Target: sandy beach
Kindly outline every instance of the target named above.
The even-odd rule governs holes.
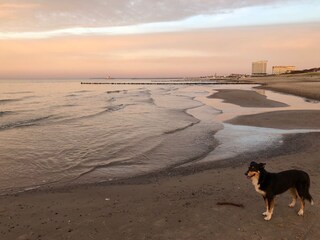
[[[282,144],[274,148],[242,155],[232,159],[185,169],[167,169],[162,172],[107,184],[86,185],[34,191],[0,197],[0,239],[10,240],[45,239],[43,240],[70,239],[84,240],[93,239],[109,240],[120,239],[254,239],[320,239],[319,197],[320,175],[319,161],[320,151],[320,132],[286,135]],[[274,215],[271,221],[267,222],[263,219],[264,203],[261,197],[255,191],[251,183],[244,174],[250,161],[265,162],[268,171],[275,172],[294,168],[306,170],[311,176],[311,194],[315,201],[315,205],[306,204],[305,216],[301,217],[297,215],[299,204],[293,209],[287,207],[291,200],[290,194],[286,193],[277,197]],[[320,110],[318,111],[277,111],[247,116],[240,116],[228,122],[235,124],[284,129],[320,129]],[[277,77],[267,84],[263,85],[263,88],[275,90],[320,100],[319,77],[313,77],[305,83],[297,77],[294,81]],[[220,91],[213,97],[222,99],[227,102],[250,107],[280,107],[282,103],[269,100],[258,94],[235,91]],[[253,79],[264,83],[269,78]]]
[[[296,95],[316,100],[320,100],[320,73],[304,73],[306,74],[282,75],[262,77],[256,77],[248,79],[244,79],[244,81],[255,82],[263,85],[259,88],[277,91]]]

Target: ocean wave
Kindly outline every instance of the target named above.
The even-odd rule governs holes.
[[[125,107],[129,105],[134,105],[132,104],[119,104],[121,105],[116,105],[108,106],[103,110],[92,114],[86,115],[81,116],[72,118],[68,118],[61,121],[59,122],[69,122],[79,120],[87,119],[96,117],[107,113],[111,113],[117,111],[118,111],[125,108]]]
[[[103,112],[111,112],[118,111],[125,108],[125,107],[129,105],[124,104],[121,104],[119,105],[115,105],[106,107],[105,111]]]
[[[56,106],[59,107],[75,107],[79,105],[76,104],[63,104],[65,105]]]
[[[88,168],[87,170],[81,173],[76,177],[72,180],[74,181],[80,178],[90,174],[100,169],[104,169],[109,168],[123,166],[130,166],[143,165],[144,163],[137,161],[133,161],[129,159],[130,160],[114,161],[108,163],[102,164],[101,164]]]
[[[11,111],[0,111],[0,117],[2,117],[6,115],[12,114],[15,112]]]
[[[13,95],[24,94],[30,94],[34,92],[28,91],[22,91],[20,92],[6,92],[3,94],[8,94],[12,95],[15,94]]]
[[[27,99],[33,98],[36,96],[24,96],[26,97],[19,98],[15,98],[9,99],[11,98],[5,99],[0,99],[0,105],[6,104],[8,103],[21,101]]]
[[[76,91],[73,93],[88,93],[93,91],[85,90],[79,90],[81,91]]]
[[[156,105],[155,102],[154,98],[153,98],[150,90],[143,89],[139,91],[138,90],[138,95],[134,95],[139,98],[136,99],[137,102],[145,103],[148,103],[154,105]]]
[[[107,160],[108,162],[104,163],[100,161],[95,164],[92,160],[89,165],[84,162],[75,167],[77,168],[85,170],[76,177],[76,181],[86,181],[91,178],[96,179],[99,175],[99,170],[103,168],[106,172],[102,175],[100,175],[102,181],[107,181],[108,177],[108,169],[121,167],[122,171],[126,173],[124,178],[146,174],[154,173],[166,169],[172,169],[191,163],[198,161],[204,158],[217,147],[218,143],[214,137],[215,131],[203,125],[202,126],[194,125],[195,129],[183,131],[161,137],[161,141],[149,148],[143,150],[143,152],[136,154],[129,153],[127,149],[121,150],[128,153],[120,160],[113,159],[111,155]],[[153,138],[148,141],[156,143],[157,137]],[[130,173],[126,172],[130,167]],[[146,138],[142,141],[145,142]]]
[[[25,127],[34,126],[38,124],[38,123],[48,119],[52,117],[54,115],[50,115],[48,116],[42,117],[31,119],[19,121],[11,123],[3,124],[5,125],[0,125],[0,130],[6,130],[16,128]]]
[[[143,99],[139,100],[136,100],[136,102],[142,103],[146,103],[154,105],[156,105],[155,102],[155,100],[151,97]]]
[[[116,100],[113,96],[112,98],[108,99],[107,102],[112,102]]]
[[[197,124],[201,122],[199,119],[198,121],[194,122],[191,123],[183,127],[168,131],[164,132],[164,134],[173,134],[177,132],[182,131]]]
[[[111,90],[113,91],[109,90],[111,91],[106,91],[107,94],[118,93],[122,92],[124,91],[118,90]]]
[[[12,102],[20,101],[22,99],[0,99],[0,104],[6,104]]]
[[[69,94],[64,97],[78,97],[80,95],[73,93]]]
[[[68,97],[79,96],[84,93],[89,93],[92,91],[86,90],[79,90],[81,91],[76,91],[70,92],[65,96]]]

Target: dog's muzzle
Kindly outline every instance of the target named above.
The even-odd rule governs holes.
[[[248,171],[243,174],[248,178],[246,179],[250,179],[255,175],[249,176],[248,174],[249,172]]]

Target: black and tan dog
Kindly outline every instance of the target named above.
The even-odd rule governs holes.
[[[289,205],[292,209],[295,206],[297,198],[299,198],[301,203],[300,209],[298,215],[302,216],[304,214],[305,200],[308,200],[313,206],[313,201],[311,196],[309,192],[310,182],[309,176],[306,172],[299,170],[289,170],[277,173],[271,173],[266,171],[264,167],[266,163],[261,163],[251,162],[247,172],[245,174],[249,180],[251,179],[256,191],[262,195],[266,205],[266,212],[262,213],[265,217],[266,215],[265,220],[271,220],[274,208],[274,202],[275,196],[284,192],[290,189],[293,199]]]

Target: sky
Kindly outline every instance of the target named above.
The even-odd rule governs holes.
[[[239,1],[229,0],[67,0],[0,0],[0,78],[59,78],[116,77],[181,77],[211,75],[225,75],[233,73],[251,73],[251,62],[259,60],[268,60],[268,73],[274,65],[293,65],[300,69],[320,67],[320,0],[263,0],[243,0]]]

